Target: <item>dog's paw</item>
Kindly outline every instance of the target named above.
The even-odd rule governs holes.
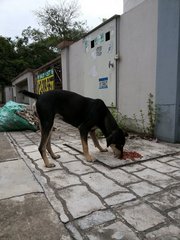
[[[57,159],[60,158],[60,155],[53,155],[52,157],[53,159]]]
[[[104,150],[103,148],[99,151],[102,152],[108,152],[108,149],[105,148]]]
[[[54,163],[49,163],[49,164],[45,166],[48,168],[52,168],[56,166]]]
[[[96,160],[93,156],[89,155],[87,155],[86,158],[87,161],[90,162],[94,162]]]

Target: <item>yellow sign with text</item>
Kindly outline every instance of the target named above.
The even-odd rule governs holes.
[[[46,72],[37,76],[37,93],[40,94],[41,94],[48,91],[53,90],[54,90],[55,86],[54,85],[54,77],[53,70],[50,70]]]

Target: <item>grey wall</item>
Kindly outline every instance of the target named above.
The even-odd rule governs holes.
[[[7,86],[6,88],[5,86],[5,102],[7,102],[11,100],[13,100],[12,87],[11,86]]]
[[[157,65],[156,95],[156,102],[158,106],[159,112],[159,119],[156,131],[157,137],[164,140],[173,142],[180,141],[180,128],[179,130],[180,122],[179,106],[180,104],[180,85],[179,87],[180,81],[180,68],[179,42],[180,14],[180,0],[174,0],[172,1],[168,0],[158,0],[158,32]]]
[[[34,86],[33,77],[33,73],[31,71],[27,71],[27,72],[22,73],[22,75],[21,75],[15,79],[12,83],[13,87],[13,100],[17,102],[22,103],[30,104],[31,107],[34,101],[34,100],[28,97],[26,97],[22,94],[19,94],[19,91],[24,89],[29,91],[34,92]]]
[[[62,50],[61,54],[62,62],[62,69],[63,89],[68,90],[74,91],[80,94],[84,95],[84,78],[85,80],[84,71],[84,56],[83,45],[82,40],[81,40]]]
[[[123,3],[123,12],[126,12],[132,9],[137,6],[144,1],[146,0],[124,0]]]
[[[154,102],[155,100],[156,70],[157,41],[157,1],[145,1],[137,7],[126,13],[121,16],[120,23],[120,54],[121,60],[119,64],[119,87],[118,91],[119,95],[119,103],[118,101],[119,110],[123,115],[127,115],[128,118],[133,118],[133,114],[136,114],[137,118],[140,119],[140,110],[142,110],[145,116],[145,119],[147,119],[147,103],[149,94],[152,93],[154,96]]]

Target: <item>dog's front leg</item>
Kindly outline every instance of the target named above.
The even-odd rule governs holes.
[[[80,132],[80,134],[82,145],[84,155],[87,161],[91,161],[91,162],[95,160],[89,153],[88,142],[87,137],[88,139],[88,132],[85,130],[83,126],[80,126],[79,130]]]
[[[84,155],[87,161],[94,161],[95,160],[89,153],[88,145],[87,140],[82,137],[81,138],[81,139],[83,150]]]
[[[94,145],[94,146],[98,148],[100,152],[107,152],[108,150],[107,149],[103,149],[99,143],[99,142],[96,136],[95,131],[96,130],[92,130],[91,132],[90,130],[90,135],[93,141]]]

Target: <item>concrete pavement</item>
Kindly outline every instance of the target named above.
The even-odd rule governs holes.
[[[139,151],[143,156],[140,162],[115,160],[110,153],[99,154],[90,141],[91,151],[99,160],[89,164],[81,153],[81,146],[78,131],[66,124],[56,120],[57,129],[53,134],[52,145],[54,151],[59,153],[62,157],[55,161],[56,167],[51,169],[45,168],[37,148],[41,134],[27,131],[21,132],[0,133],[0,146],[3,146],[0,155],[0,239],[62,239],[109,240],[114,239],[139,240],[163,240],[180,239],[180,147],[176,145],[169,145],[138,139],[129,139],[125,149]],[[105,148],[105,143],[102,138],[101,143]]]
[[[46,196],[42,186],[32,168],[29,168],[24,159],[19,153],[20,153],[10,142],[7,135],[3,133],[0,133],[0,240],[14,240],[19,239],[24,240],[28,239],[37,240],[47,239],[48,240],[58,240],[56,239],[68,240],[72,239],[69,234],[64,225],[60,220],[57,213],[54,210]]]

